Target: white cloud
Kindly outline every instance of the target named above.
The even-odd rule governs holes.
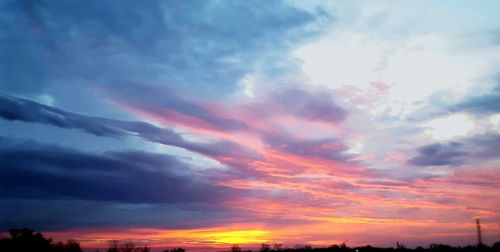
[[[490,122],[492,127],[491,128],[495,131],[499,133],[500,133],[500,114],[495,114],[491,116],[490,115],[489,120]]]
[[[33,99],[41,103],[49,106],[53,106],[55,104],[55,100],[54,97],[48,94],[42,94],[37,96]]]
[[[253,98],[255,97],[254,91],[255,85],[254,78],[250,75],[245,75],[240,81],[240,86],[242,86],[244,95]]]
[[[353,142],[350,146],[350,147],[346,152],[346,153],[355,154],[360,154],[362,151],[364,146],[363,143],[359,142]]]
[[[463,114],[454,114],[448,116],[435,119],[424,123],[418,126],[426,128],[425,132],[423,133],[437,140],[448,140],[458,136],[465,136],[472,132],[474,128],[474,123],[472,119],[467,116]]]
[[[370,82],[379,81],[391,87],[388,94],[388,98],[377,111],[400,111],[402,117],[420,108],[414,104],[437,92],[447,90],[449,94],[457,99],[465,95],[471,88],[482,88],[489,84],[485,77],[493,75],[500,60],[500,47],[489,42],[488,31],[471,25],[471,23],[483,23],[485,18],[490,21],[491,17],[481,18],[474,13],[466,16],[467,21],[457,17],[464,14],[464,9],[434,3],[412,4],[404,8],[385,1],[374,1],[377,3],[367,2],[355,2],[351,4],[324,4],[325,8],[331,11],[334,17],[338,13],[338,19],[327,34],[318,40],[305,45],[295,51],[295,56],[303,62],[302,71],[311,78],[311,83],[318,85],[325,85],[335,89],[347,85],[354,85],[362,90],[370,87]],[[376,108],[369,107],[365,109],[372,110]],[[406,108],[401,111],[401,106]]]

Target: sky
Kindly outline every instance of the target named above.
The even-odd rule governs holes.
[[[24,1],[4,0],[0,2],[0,229],[4,232],[13,227],[30,227],[55,239],[78,239],[84,247],[105,247],[111,239],[128,240],[155,247],[182,247],[194,250],[228,248],[232,243],[248,248],[261,243],[324,246],[332,244],[394,246],[397,241],[410,247],[439,243],[459,245],[476,244],[475,218],[481,218],[484,242],[490,245],[500,239],[500,46],[500,1],[293,1],[150,1],[76,0]]]

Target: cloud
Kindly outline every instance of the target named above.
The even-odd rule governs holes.
[[[423,146],[418,149],[419,154],[407,161],[408,163],[413,165],[420,166],[436,166],[455,165],[459,165],[463,163],[461,159],[468,155],[469,153],[461,150],[462,144],[456,142],[452,142],[448,144],[434,144]]]
[[[417,166],[443,166],[450,165],[459,166],[465,164],[479,163],[484,165],[486,161],[498,158],[500,158],[500,135],[492,132],[464,137],[460,137],[459,142],[437,143],[423,146],[418,149],[419,154],[416,156],[408,160],[408,163]]]
[[[480,95],[476,95],[470,96],[466,98],[462,101],[455,105],[451,106],[450,110],[454,112],[461,111],[465,111],[473,113],[484,114],[500,113],[500,84],[495,87],[487,93]]]
[[[196,203],[169,204],[157,203],[153,204],[143,203],[105,202],[101,201],[66,199],[25,199],[5,198],[0,201],[2,206],[0,223],[0,227],[3,231],[16,226],[28,227],[38,230],[58,230],[85,229],[90,232],[94,227],[107,230],[114,229],[123,231],[124,227],[135,227],[183,229],[190,228],[201,228],[217,226],[229,222],[243,212],[240,211],[232,211],[224,205],[218,204]],[[36,208],[36,214],[25,214],[32,213]]]
[[[279,58],[286,58],[286,51],[295,42],[314,34],[304,27],[316,20],[312,14],[287,5],[281,1],[221,2],[189,1],[150,1],[146,4],[138,1],[124,3],[108,0],[90,3],[86,1],[6,1],[2,3],[3,14],[0,18],[5,25],[0,28],[2,44],[1,54],[4,67],[0,71],[0,81],[3,89],[16,94],[40,93],[45,90],[58,91],[50,87],[64,83],[76,88],[89,82],[95,82],[105,85],[118,86],[122,80],[154,81],[166,86],[187,85],[204,93],[213,95],[236,88],[236,83],[244,73],[251,71],[264,61],[268,71],[272,71],[274,64],[267,64]],[[55,98],[65,99],[64,95]]]
[[[298,87],[284,87],[273,91],[261,100],[248,103],[225,104],[214,102],[207,104],[186,101],[173,94],[169,89],[152,87],[145,85],[140,88],[136,85],[125,84],[120,92],[108,90],[110,97],[122,106],[134,113],[138,114],[167,125],[178,125],[190,128],[196,128],[218,132],[230,133],[249,133],[261,138],[264,143],[274,148],[297,155],[323,158],[341,161],[345,161],[349,158],[344,152],[348,149],[341,140],[330,137],[299,139],[285,132],[277,133],[279,129],[274,126],[275,118],[285,115],[289,115],[300,120],[305,123],[314,122],[323,122],[334,124],[342,122],[348,115],[348,111],[336,104],[334,94],[328,91],[308,90]],[[228,143],[224,143],[226,153],[239,154],[232,149],[238,146]],[[285,126],[294,127],[295,122],[290,122]],[[261,126],[252,125],[256,122]],[[246,143],[240,142],[240,146]],[[241,147],[239,153],[243,153]]]
[[[486,134],[476,135],[471,137],[467,139],[471,144],[477,147],[475,151],[474,156],[480,159],[489,158],[500,158],[500,134],[494,133],[484,133]]]
[[[349,155],[345,153],[347,148],[343,142],[337,139],[332,138],[312,139],[305,139],[295,138],[291,136],[269,136],[265,138],[265,142],[273,149],[292,154],[305,157],[327,159],[344,162],[349,159]]]
[[[186,175],[189,168],[172,156],[135,151],[107,152],[94,154],[63,148],[57,146],[43,145],[31,142],[13,146],[4,146],[0,151],[2,186],[2,197],[7,198],[56,199],[62,199],[66,198],[99,201],[110,201],[130,203],[219,203],[241,193],[236,190],[209,183],[206,179],[191,172]]]
[[[174,90],[167,88],[161,88],[149,85],[134,83],[123,83],[119,91],[105,88],[105,92],[117,103],[126,107],[153,115],[160,115],[167,120],[171,120],[183,124],[187,124],[191,126],[195,126],[221,130],[244,130],[248,128],[245,122],[240,120],[220,116],[216,115],[203,105],[198,103],[180,98],[181,89]]]
[[[120,121],[109,120],[102,118],[87,116],[66,112],[62,110],[38,103],[30,100],[3,95],[0,95],[0,104],[2,104],[0,111],[0,116],[7,120],[33,122],[49,124],[61,128],[74,128],[82,130],[88,133],[100,136],[121,136],[126,133],[118,127],[107,123],[114,122],[116,123]]]
[[[320,4],[284,1],[127,1],[42,0],[24,1],[0,0],[0,132],[0,163],[0,227],[23,226],[80,232],[81,228],[100,227],[112,232],[139,226],[135,238],[143,238],[147,228],[188,228],[213,227],[203,232],[219,232],[251,227],[269,229],[269,240],[311,242],[329,239],[324,235],[315,236],[314,231],[334,226],[336,230],[350,230],[355,240],[371,242],[382,241],[358,230],[381,230],[397,224],[399,234],[433,226],[437,220],[449,226],[450,236],[457,233],[466,221],[476,215],[497,216],[490,199],[498,195],[498,135],[495,129],[497,88],[481,93],[487,75],[495,69],[497,47],[485,39],[483,22],[498,26],[495,20],[498,6],[413,4],[412,8],[386,3],[379,4],[349,3]],[[453,136],[453,141],[420,146],[430,140],[426,124],[452,112],[464,113],[474,126],[469,132]],[[492,212],[467,209],[479,205]],[[462,117],[452,126],[463,125]],[[184,237],[191,245],[197,240]],[[441,19],[428,19],[438,13]],[[15,139],[34,139],[24,143]],[[441,126],[444,132],[455,131]],[[171,231],[162,229],[158,235]]]
[[[237,156],[250,155],[248,156],[256,155],[253,152],[235,143],[227,141],[216,141],[209,143],[200,143],[190,142],[186,140],[180,135],[170,129],[160,128],[148,123],[139,121],[126,121],[89,116],[68,112],[32,101],[25,99],[10,96],[0,95],[0,117],[9,120],[15,120],[29,122],[42,123],[55,126],[60,128],[77,129],[98,136],[115,137],[136,136],[152,142],[184,148],[192,151],[211,156],[223,156],[233,154]]]
[[[331,122],[334,123],[344,120],[347,115],[346,109],[345,110],[335,103],[335,99],[331,92],[313,92],[298,88],[283,88],[275,91],[271,96],[273,105],[287,113],[287,112],[304,119],[315,121]]]

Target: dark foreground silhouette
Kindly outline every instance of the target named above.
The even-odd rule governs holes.
[[[262,244],[258,252],[392,252],[409,251],[423,252],[427,251],[438,252],[500,252],[500,240],[490,247],[484,244],[461,247],[454,247],[442,244],[431,244],[428,248],[418,247],[414,249],[407,248],[403,245],[398,244],[398,248],[379,248],[370,246],[352,247],[348,247],[344,244],[331,246],[322,248],[314,248],[310,246],[296,246],[293,248],[286,248],[279,244],[270,245],[268,244]],[[82,252],[80,245],[76,240],[68,240],[65,242],[60,242],[54,243],[51,238],[46,238],[40,233],[30,229],[25,228],[23,229],[13,229],[9,230],[10,237],[0,237],[0,252]],[[105,251],[110,252],[150,252],[150,247],[140,247],[131,242],[120,243],[117,241],[111,241],[109,248]],[[242,250],[238,245],[233,245],[228,252],[251,252],[251,250]],[[186,252],[183,248],[164,249],[163,252]]]
[[[82,252],[79,243],[74,240],[68,240],[66,243],[62,242],[54,243],[51,239],[47,239],[40,233],[36,233],[30,229],[25,228],[23,229],[9,229],[10,238],[0,238],[0,251],[5,252]]]

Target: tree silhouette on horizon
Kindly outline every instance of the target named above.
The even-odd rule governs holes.
[[[69,240],[65,243],[63,242],[53,243],[52,239],[44,237],[42,233],[27,228],[17,229],[19,228],[14,228],[9,230],[10,238],[0,238],[0,251],[11,252],[82,252],[81,248],[78,242],[74,240]]]

